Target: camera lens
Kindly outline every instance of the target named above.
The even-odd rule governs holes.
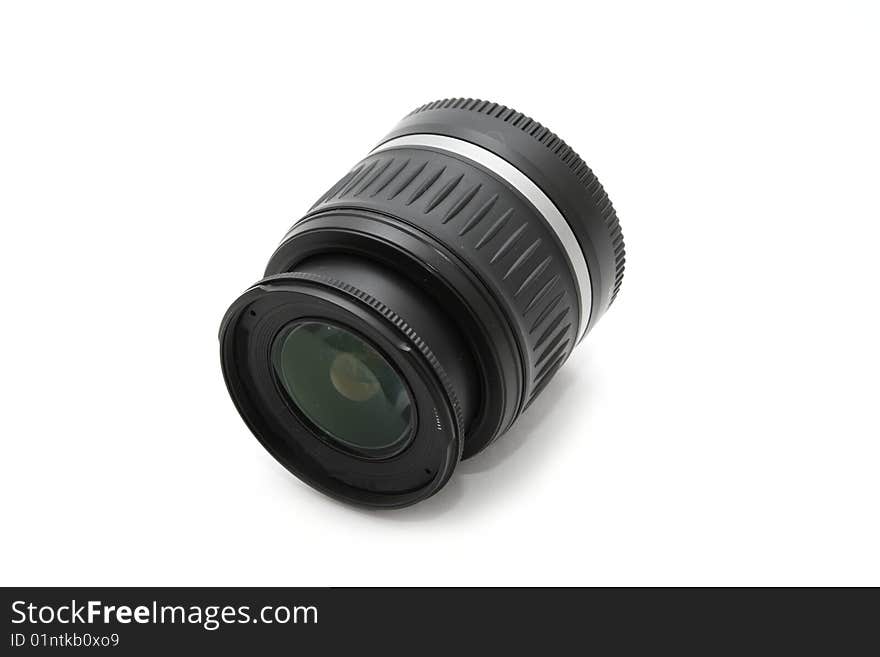
[[[505,433],[545,388],[575,347],[615,300],[624,274],[624,247],[620,226],[609,198],[590,169],[566,143],[542,125],[506,106],[474,99],[449,99],[426,104],[407,115],[370,153],[327,190],[285,236],[269,260],[262,280],[248,288],[227,310],[220,332],[222,370],[230,395],[249,428],[272,455],[297,477],[337,499],[372,507],[399,508],[429,497],[449,480],[457,463],[478,453]]]

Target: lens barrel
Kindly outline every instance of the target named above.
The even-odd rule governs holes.
[[[624,266],[624,243],[614,208],[592,171],[568,145],[540,124],[508,107],[474,99],[449,99],[426,104],[409,114],[360,162],[327,191],[289,231],[269,261],[264,277],[231,305],[221,325],[221,361],[228,389],[242,417],[263,445],[290,471],[316,488],[345,501],[375,507],[401,507],[431,496],[447,482],[459,460],[476,454],[504,433],[537,397],[582,338],[611,305],[620,289]],[[279,369],[279,339],[296,336],[283,367]],[[314,336],[295,333],[300,326],[310,326]],[[352,416],[337,422],[339,413]]]

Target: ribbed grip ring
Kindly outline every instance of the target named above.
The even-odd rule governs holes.
[[[475,112],[497,119],[517,128],[553,153],[561,162],[567,166],[573,175],[589,194],[591,199],[600,210],[607,228],[609,238],[613,244],[615,264],[615,278],[609,305],[614,301],[621,287],[625,266],[625,245],[618,217],[608,196],[600,182],[590,168],[577,153],[564,140],[540,123],[519,111],[500,104],[485,100],[468,98],[448,98],[431,102],[418,107],[406,116],[412,116],[429,110],[440,109],[453,109]]]
[[[461,262],[473,268],[508,310],[511,327],[518,339],[523,360],[525,389],[522,405],[530,403],[569,355],[577,340],[578,316],[577,287],[566,257],[553,232],[532,206],[507,185],[473,163],[445,152],[403,147],[375,153],[367,157],[321,197],[308,216],[338,208],[365,208],[399,218],[424,231],[461,256]]]

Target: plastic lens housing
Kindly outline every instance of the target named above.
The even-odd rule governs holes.
[[[220,330],[222,368],[229,392],[246,424],[271,454],[297,477],[337,499],[370,507],[393,508],[412,504],[433,495],[449,480],[459,460],[473,456],[504,434],[545,388],[575,347],[614,302],[623,278],[625,244],[612,203],[591,170],[568,145],[542,125],[505,105],[472,99],[449,99],[426,104],[406,116],[376,147],[328,189],[286,235],[269,260],[263,279],[246,290],[228,309]]]

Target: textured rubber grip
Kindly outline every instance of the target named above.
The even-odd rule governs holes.
[[[576,287],[570,267],[555,235],[534,208],[501,180],[471,162],[444,152],[415,148],[396,148],[368,156],[319,199],[309,214],[325,212],[334,208],[357,207],[381,212],[414,225],[440,241],[460,257],[461,262],[475,270],[488,288],[500,299],[519,343],[524,366],[525,387],[523,405],[530,403],[570,353],[576,341],[577,317]]]
[[[449,98],[425,104],[412,111],[386,136],[385,141],[401,136],[422,133],[446,135],[466,140],[490,150],[521,170],[551,197],[576,234],[591,268],[593,295],[593,315],[590,320],[591,327],[617,297],[621,287],[625,266],[625,246],[619,220],[609,197],[593,172],[576,152],[563,140],[543,125],[515,109],[489,101],[467,98]]]

